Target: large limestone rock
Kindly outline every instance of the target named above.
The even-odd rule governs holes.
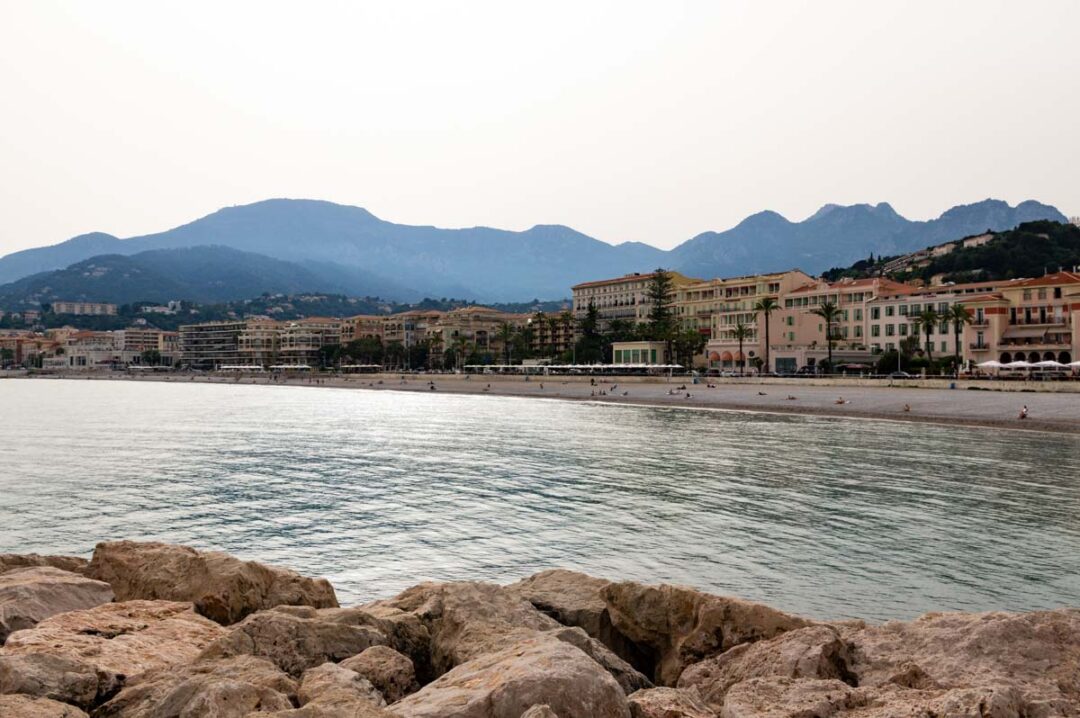
[[[87,710],[110,697],[120,686],[119,677],[99,670],[89,663],[65,657],[39,653],[31,653],[23,655],[0,655],[0,694],[24,694],[37,697],[43,697],[71,704]]]
[[[547,705],[560,718],[630,718],[625,694],[611,675],[580,650],[548,634],[538,634],[497,651],[485,653],[456,667],[419,691],[390,706],[388,711],[403,718],[520,718],[525,711],[536,705]]]
[[[317,615],[313,618],[305,618],[281,611],[264,611],[252,615],[230,629],[202,652],[200,659],[209,660],[242,655],[251,655],[267,658],[284,671],[298,678],[304,671],[329,661],[338,662],[358,654],[374,645],[384,645],[389,641],[380,631],[365,625],[355,625],[323,619]]]
[[[7,718],[88,718],[85,712],[73,706],[46,698],[35,698],[28,695],[0,695],[0,716]]]
[[[554,569],[541,572],[506,587],[507,591],[528,601],[536,608],[564,625],[582,628],[591,637],[598,640],[641,672],[651,674],[655,658],[648,649],[632,642],[613,625],[602,591],[612,582],[581,573],[563,569]]]
[[[777,677],[765,678],[753,678],[736,684],[727,694],[720,718],[831,718],[859,705],[859,701],[852,688],[843,682],[834,680],[805,680]],[[913,718],[931,718],[916,713],[909,715]],[[895,714],[898,718],[909,714]]]
[[[535,705],[528,709],[521,716],[521,718],[560,718],[547,704],[543,705]]]
[[[714,596],[689,588],[664,584],[652,586],[631,582],[608,584],[602,591],[613,626],[636,644],[650,646],[657,657],[654,680],[662,685],[673,686],[685,667],[740,644],[774,637],[786,631],[810,625],[808,621],[765,606],[727,597]]]
[[[147,672],[135,679],[117,695],[94,712],[94,718],[165,718],[195,716],[206,718],[241,718],[250,712],[262,710],[273,711],[293,708],[291,697],[296,695],[296,683],[268,661],[248,656],[219,661],[198,663]]]
[[[646,688],[652,688],[653,684],[643,675],[600,642],[586,634],[583,629],[577,627],[552,630],[551,635],[578,648],[609,672],[627,695]]]
[[[359,654],[340,663],[340,667],[352,671],[369,681],[389,703],[395,702],[419,690],[413,662],[406,656],[387,646],[376,645],[369,648]]]
[[[299,704],[305,705],[331,693],[345,692],[358,699],[382,708],[387,702],[369,680],[350,670],[334,663],[325,663],[304,672],[298,694]]]
[[[332,586],[326,580],[308,578],[286,569],[241,560],[221,552],[201,552],[188,547],[152,542],[117,541],[98,543],[87,571],[88,575],[111,584],[118,600],[155,599],[193,602],[198,613],[224,625],[237,622],[253,612],[281,605],[300,605],[324,608],[338,605]]]
[[[57,614],[40,622],[33,628],[13,633],[0,651],[0,656],[20,656],[40,654],[62,657],[92,665],[101,676],[104,684],[122,683],[125,679],[152,669],[189,663],[211,642],[226,632],[217,624],[196,614],[189,603],[161,601],[131,601],[101,605],[90,609]]]
[[[397,718],[385,709],[357,697],[350,692],[337,690],[325,693],[318,698],[299,708],[281,711],[249,713],[245,718]]]
[[[69,556],[55,555],[41,555],[32,553],[30,554],[0,554],[0,574],[19,568],[48,566],[75,573],[83,573],[88,565],[88,560],[82,558]]]
[[[849,667],[851,662],[850,648],[837,629],[829,626],[814,626],[790,631],[768,640],[738,645],[721,654],[687,667],[680,676],[678,683],[680,688],[696,688],[707,703],[717,710],[723,705],[726,692],[737,683],[752,678],[771,677],[834,679],[853,684],[854,679]]]
[[[716,718],[717,714],[705,704],[695,689],[689,689],[660,687],[637,691],[628,698],[631,718]]]
[[[60,613],[89,608],[113,601],[113,591],[107,583],[92,580],[71,572],[48,566],[14,568],[0,575],[0,646],[4,643],[10,633],[32,627],[45,618]]]

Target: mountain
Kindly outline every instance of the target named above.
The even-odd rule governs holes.
[[[995,199],[953,208],[933,220],[921,222],[904,219],[889,204],[826,205],[808,219],[795,223],[770,210],[752,215],[730,230],[700,234],[668,252],[635,241],[612,246],[561,225],[538,225],[520,232],[481,227],[453,229],[395,224],[381,219],[362,208],[311,200],[274,199],[247,205],[226,208],[188,224],[160,233],[124,239],[102,234],[83,235],[54,246],[22,251],[0,258],[0,282],[11,282],[31,274],[60,269],[102,254],[130,256],[148,251],[211,246],[226,247],[290,263],[294,278],[299,267],[318,278],[321,292],[344,286],[350,293],[405,300],[420,296],[450,296],[489,302],[565,297],[574,283],[663,266],[697,277],[730,276],[798,267],[813,274],[835,266],[844,266],[869,254],[899,254],[982,231],[1011,229],[1022,222],[1041,219],[1066,220],[1056,208],[1030,201],[1014,207]]]
[[[351,294],[363,277],[358,278],[338,269],[337,280],[306,267],[257,254],[224,247],[210,246],[146,251],[128,256],[113,254],[101,255],[74,264],[64,269],[35,274],[0,287],[0,307],[14,309],[62,300],[104,301],[121,304],[139,301],[163,302],[179,298],[206,303],[223,302],[258,296],[265,292],[291,294],[316,291],[330,293]]]

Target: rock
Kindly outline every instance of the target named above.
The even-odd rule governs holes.
[[[48,566],[75,573],[83,574],[89,562],[82,558],[58,555],[42,555],[30,553],[32,554],[0,554],[0,574],[19,568]]]
[[[831,680],[812,680],[771,677],[767,678],[752,678],[737,684],[728,691],[721,714],[721,718],[829,718],[858,705],[858,700],[851,687],[841,681]]]
[[[558,716],[565,718],[630,718],[625,695],[613,677],[580,650],[548,634],[538,634],[497,651],[485,653],[456,667],[419,691],[390,706],[388,711],[404,718],[520,718],[525,711],[536,705],[546,705]]]
[[[560,718],[547,704],[543,705],[535,705],[528,709],[521,716],[521,718]]]
[[[602,643],[586,634],[583,629],[575,627],[558,629],[550,632],[555,637],[578,648],[608,671],[619,684],[627,696],[639,690],[654,687],[651,682],[628,663],[620,658]]]
[[[87,714],[79,708],[60,702],[46,698],[38,698],[25,695],[13,694],[11,695],[0,695],[0,716],[7,718],[88,718]]]
[[[99,542],[87,570],[88,575],[111,584],[119,601],[156,599],[193,602],[197,612],[223,625],[233,624],[254,612],[280,605],[300,605],[324,608],[338,605],[332,586],[326,580],[306,578],[290,570],[237,559],[223,552],[200,552],[188,547],[152,542]]]
[[[740,644],[721,654],[687,667],[682,673],[678,682],[679,688],[697,688],[704,700],[717,711],[722,707],[726,693],[731,686],[749,678],[770,677],[837,679],[849,684],[855,684],[849,667],[851,660],[849,645],[841,638],[838,629],[827,626],[813,626],[789,631],[769,640]]]
[[[47,566],[13,568],[0,575],[0,646],[4,643],[11,632],[32,627],[45,618],[60,613],[89,608],[113,601],[113,591],[107,583],[92,580],[71,572]]]
[[[242,656],[221,661],[199,662],[184,666],[150,671],[135,679],[117,695],[94,712],[94,718],[168,718],[194,716],[202,718],[240,718],[253,711],[264,710],[270,711],[291,709],[293,705],[290,696],[296,695],[296,684],[269,661],[248,656]]]
[[[1015,689],[1031,715],[1080,713],[1080,609],[1063,609],[1022,614],[996,613],[930,613],[910,622],[889,622],[879,626],[844,631],[844,636],[853,646],[851,668],[860,687],[896,686],[931,691],[930,695],[945,695],[940,692],[973,687],[991,691],[998,700],[1011,701],[1009,690]]]
[[[24,694],[37,697],[43,697],[75,705],[87,710],[108,698],[119,689],[120,683],[115,675],[99,671],[91,664],[65,657],[39,653],[33,653],[25,655],[0,656],[0,694]]]
[[[320,617],[306,618],[279,611],[264,611],[252,615],[233,627],[204,650],[199,658],[206,660],[242,655],[251,655],[267,658],[284,671],[297,678],[305,671],[328,661],[338,662],[358,654],[371,646],[387,644],[387,638],[375,628],[325,620]]]
[[[642,673],[652,674],[655,662],[651,649],[635,644],[613,625],[602,591],[611,581],[564,569],[555,569],[544,571],[507,586],[507,591],[528,601],[536,608],[564,625],[582,628],[591,637],[598,640]]]
[[[479,582],[454,582],[450,583],[425,583],[407,590],[393,599],[364,606],[364,610],[379,609],[393,609],[416,616],[427,628],[430,634],[431,665],[435,675],[439,675],[478,656],[502,649],[520,640],[533,636],[535,632],[561,628],[561,624],[538,611],[529,603],[497,585]]]
[[[369,681],[389,703],[395,702],[419,689],[413,662],[408,657],[389,647],[376,645],[369,648],[359,654],[340,663],[341,667],[352,671]]]
[[[690,689],[661,687],[637,691],[628,697],[628,701],[632,718],[717,718],[717,714],[706,705],[699,695],[696,689]]]
[[[738,644],[771,638],[786,631],[811,625],[809,621],[760,605],[733,598],[716,596],[688,588],[664,584],[649,586],[633,582],[608,584],[602,591],[613,626],[634,643],[651,647],[658,659],[653,680],[662,685],[673,686],[686,666],[727,650]]]
[[[1034,718],[1038,716],[1061,715],[1076,715],[1065,713],[1049,714],[1041,710],[1032,711],[1032,707],[1026,703],[1018,690],[1012,687],[985,686],[939,691],[911,690],[893,686],[883,686],[857,689],[852,694],[853,709],[841,714],[853,718],[894,718],[898,716],[958,718]]]
[[[386,706],[386,701],[370,681],[355,672],[334,663],[325,663],[306,671],[303,675],[298,695],[300,706],[305,705],[329,693],[347,692],[354,697],[379,707]]]
[[[392,714],[369,702],[358,698],[348,691],[334,690],[322,695],[317,699],[299,708],[281,711],[249,713],[245,718],[397,718]]]
[[[220,626],[196,614],[190,603],[159,601],[131,601],[101,605],[90,609],[57,614],[40,622],[33,628],[12,633],[0,651],[0,656],[23,656],[31,654],[42,654],[67,658],[89,664],[101,675],[100,680],[106,685],[123,683],[125,679],[152,669],[189,663],[207,646],[225,632]]]

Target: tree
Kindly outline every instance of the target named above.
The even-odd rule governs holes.
[[[463,371],[469,352],[469,343],[467,338],[460,334],[455,336],[452,342],[453,353],[455,358],[455,369],[459,371]]]
[[[319,368],[324,369],[334,366],[338,364],[342,355],[342,346],[339,344],[327,344],[320,347],[317,352]]]
[[[385,364],[396,366],[403,366],[407,354],[406,349],[402,342],[398,341],[390,341],[385,347],[383,356]]]
[[[972,322],[972,316],[962,304],[956,303],[944,313],[943,318],[948,321],[952,321],[953,325],[955,349],[955,359],[956,371],[959,372],[961,364],[961,337],[964,325]]]
[[[832,330],[834,325],[840,317],[841,311],[835,303],[826,301],[811,311],[811,313],[816,315],[823,319],[825,323],[829,369],[830,373],[833,371],[833,349],[835,337],[835,332]]]
[[[601,363],[608,354],[607,347],[610,343],[610,339],[601,333],[599,328],[600,322],[598,309],[590,302],[584,317],[579,322],[578,331],[579,337],[576,343],[577,360],[584,363]]]
[[[765,350],[764,362],[765,370],[770,372],[770,358],[769,354],[770,348],[770,316],[772,312],[780,308],[777,300],[771,297],[764,297],[753,305],[753,311],[760,313],[764,316],[765,330],[765,342],[764,346]]]
[[[675,324],[673,306],[675,295],[675,285],[671,274],[662,268],[656,268],[648,285],[647,296],[650,306],[648,318],[649,322],[649,340],[665,342],[669,356],[671,355],[672,339],[675,332]]]
[[[162,359],[162,356],[159,350],[155,349],[149,349],[142,352],[140,356],[142,364],[149,366],[156,366],[160,364]]]
[[[561,326],[564,346],[570,348],[572,344],[573,329],[575,324],[573,315],[569,310],[565,310],[560,313],[558,320]]]
[[[558,341],[557,343],[557,334],[560,323],[558,318],[554,316],[549,316],[546,320],[548,332],[550,356],[555,357],[557,354]]]
[[[915,317],[913,322],[916,334],[921,333],[925,335],[926,341],[925,345],[928,361],[933,364],[932,349],[932,335],[934,327],[942,321],[942,316],[928,304],[925,309]]]
[[[693,357],[701,352],[704,348],[706,343],[706,339],[701,333],[694,329],[684,329],[676,334],[673,341],[676,363],[681,363],[688,368],[692,368],[693,362]]]
[[[743,350],[744,342],[752,336],[752,331],[750,327],[740,321],[735,326],[733,332],[733,338],[738,341],[740,362],[740,374],[744,376],[746,363]]]
[[[504,364],[510,364],[510,353],[513,345],[513,341],[515,333],[515,328],[508,322],[503,322],[500,326],[497,335],[503,346],[503,350]]]

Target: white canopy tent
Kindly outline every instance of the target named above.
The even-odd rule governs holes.
[[[976,364],[977,368],[988,369],[1001,369],[1004,365],[1000,362],[995,360],[991,360]]]

